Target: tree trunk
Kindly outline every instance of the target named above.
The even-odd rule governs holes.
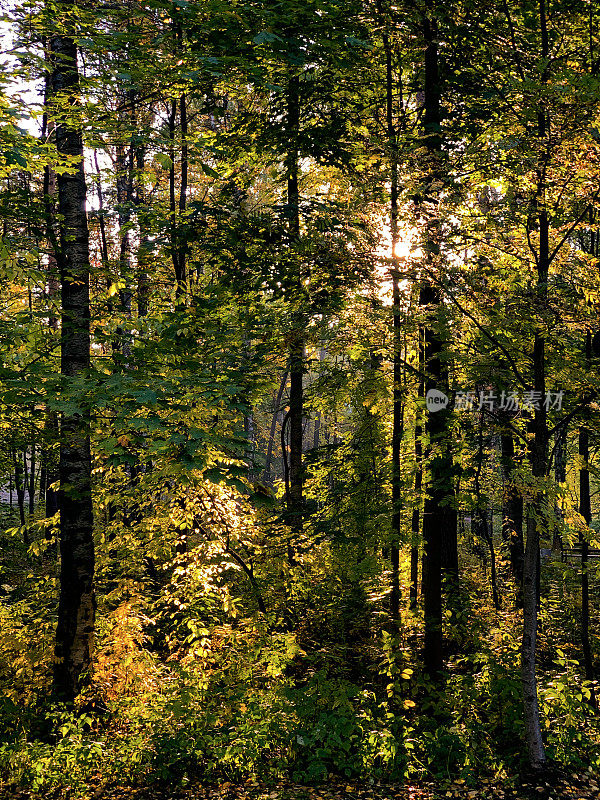
[[[59,492],[53,486],[59,482],[59,478],[58,461],[55,453],[52,448],[46,445],[44,466],[45,464],[45,514],[46,518],[54,517],[59,511]],[[57,414],[51,410],[46,417],[46,441],[57,441],[59,435]]]
[[[170,237],[170,246],[175,278],[175,289],[176,297],[181,303],[185,298],[185,263],[181,262],[180,233],[178,229],[178,217],[177,212],[178,204],[176,200],[175,159],[175,139],[177,104],[173,99],[168,119],[170,168],[169,178]]]
[[[503,516],[502,529],[502,537],[509,554],[512,575],[516,586],[516,592],[515,603],[518,608],[523,608],[523,564],[524,554],[523,531],[523,498],[515,486],[512,473],[515,467],[514,439],[512,433],[505,429],[501,434],[501,463],[504,481],[504,486],[502,512]]]
[[[47,475],[47,470],[45,460],[44,450],[42,446],[40,453],[40,467],[39,480],[38,501],[41,506],[42,502],[45,506],[46,491]]]
[[[499,610],[501,607],[501,601],[498,589],[497,581],[496,558],[493,535],[493,512],[491,511],[486,517],[486,524],[485,528],[487,541],[490,554],[490,576],[492,591],[492,596],[495,609]]]
[[[586,535],[580,532],[579,539],[581,550],[581,636],[585,676],[588,681],[594,681],[593,661],[589,632],[590,606],[589,587],[589,543]],[[590,488],[589,459],[589,431],[583,424],[579,430],[578,452],[581,464],[579,474],[579,511],[589,528],[592,520]],[[586,358],[588,365],[591,360],[592,340],[589,329],[586,336]],[[590,702],[595,708],[596,704],[595,693],[592,686]]]
[[[558,485],[566,483],[567,453],[567,447],[568,425],[562,425],[555,433],[554,458],[555,481]],[[562,551],[563,545],[559,524],[553,525],[552,549]],[[555,511],[556,519],[562,520],[564,515],[557,501],[555,504]]]
[[[59,271],[56,256],[58,245],[54,228],[55,212],[55,200],[57,188],[56,172],[46,165],[44,172],[44,203],[47,220],[46,224],[49,247],[47,270],[47,294],[49,306],[48,326],[53,335],[59,336],[58,319],[52,307],[53,302],[60,292]],[[55,517],[59,510],[59,499],[58,492],[53,486],[59,482],[58,461],[54,446],[58,441],[59,425],[56,411],[47,410],[44,425],[45,433],[42,446],[41,459],[44,470],[44,477],[39,490],[44,493],[45,511],[45,518]],[[43,118],[46,121],[49,139],[55,140],[55,127],[53,119],[48,121],[46,111]],[[46,102],[49,98],[51,76],[47,77]],[[53,538],[50,529],[46,527],[46,539],[50,542]]]
[[[523,633],[521,653],[521,666],[526,737],[530,767],[535,770],[541,770],[547,765],[542,735],[537,690],[536,659],[539,600],[540,530],[544,506],[542,488],[536,488],[533,500],[528,511],[523,583]],[[550,258],[549,243],[549,222],[546,204],[546,168],[549,149],[547,138],[547,119],[545,110],[540,109],[537,115],[538,128],[537,133],[540,156],[537,172],[537,184],[535,197],[539,245],[537,256],[537,298],[539,307],[544,308],[547,302]],[[544,403],[540,402],[535,410],[532,424],[533,436],[530,454],[533,479],[539,485],[546,477],[548,437],[547,412]],[[545,344],[543,324],[538,323],[534,339],[533,354],[533,387],[539,398],[545,397]],[[539,0],[539,15],[541,42],[542,70],[541,83],[545,83],[545,73],[549,51],[545,0]]]
[[[538,589],[539,533],[537,529],[537,516],[532,509],[527,518],[527,541],[525,550],[523,594],[523,607],[524,621],[521,654],[521,669],[526,736],[530,766],[535,769],[541,769],[545,763],[545,756],[541,730],[537,690],[536,667],[535,663],[536,653],[538,602]]]
[[[269,436],[263,480],[266,484],[272,484],[271,468],[276,430],[283,395],[288,379],[288,371],[286,370],[282,377],[274,403],[274,407]]]
[[[313,434],[313,450],[317,450],[320,445],[320,440],[321,420],[322,416],[320,411],[318,411],[315,418]]]
[[[429,478],[424,504],[423,521],[423,545],[422,591],[424,602],[424,620],[425,626],[424,657],[425,669],[432,678],[438,678],[443,668],[442,607],[442,572],[444,564],[448,569],[451,583],[458,578],[457,569],[458,560],[455,556],[457,517],[454,505],[453,464],[450,446],[450,411],[446,408],[427,414],[425,426],[430,441]],[[440,255],[439,226],[436,210],[439,186],[443,184],[441,142],[440,82],[438,60],[437,23],[425,17],[422,19],[425,47],[424,112],[424,133],[428,162],[423,195],[430,208],[425,207],[425,250],[428,270],[433,271],[437,268]],[[448,375],[441,358],[445,345],[439,316],[442,309],[440,290],[427,278],[420,290],[419,302],[429,318],[424,327],[424,367],[426,371],[425,394],[434,388],[448,394]]]
[[[422,464],[422,427],[420,421],[419,412],[417,408],[417,417],[415,423],[415,439],[414,443],[416,467],[414,485],[414,493],[416,505],[412,512],[411,529],[412,538],[411,549],[411,575],[410,598],[410,606],[411,610],[415,610],[417,605],[418,593],[419,536],[420,508],[420,498],[422,487],[422,479],[423,475]],[[423,397],[423,391],[420,387],[420,396]]]
[[[320,447],[320,439],[322,420],[322,415],[320,411],[316,415],[314,426],[313,439],[313,449],[316,450]],[[326,350],[321,346],[318,350],[319,363],[321,363],[325,360],[326,356]]]
[[[30,517],[33,517],[35,510],[35,499],[36,477],[36,444],[33,440],[31,447],[31,453],[28,490],[29,506],[28,510]]]
[[[119,263],[119,277],[121,285],[119,289],[120,311],[126,324],[131,321],[132,303],[131,274],[131,238],[129,229],[131,218],[131,206],[133,198],[133,145],[126,150],[124,144],[118,143],[116,149],[116,156],[115,160],[119,235],[120,242]],[[131,334],[120,325],[116,333],[117,350],[121,355],[124,367],[128,366],[131,354]]]
[[[289,443],[290,447],[289,470],[289,495],[288,502],[289,522],[294,540],[299,543],[302,535],[303,525],[302,515],[303,505],[302,445],[303,441],[302,415],[303,411],[303,379],[304,347],[302,338],[297,332],[290,347],[290,380]],[[291,544],[287,551],[291,563],[294,559],[294,549]]]
[[[21,526],[25,526],[26,522],[25,515],[25,490],[23,470],[23,466],[16,450],[13,450],[13,460],[15,483],[15,488],[16,492]],[[24,534],[24,541],[26,545],[29,544],[26,531]]]
[[[139,242],[137,264],[137,311],[139,319],[147,316],[149,309],[149,301],[150,289],[148,272],[150,251],[151,247],[149,237],[145,206],[146,201],[143,176],[145,163],[145,148],[141,146],[136,149],[136,166],[138,173],[135,201],[136,203],[139,228]]]
[[[540,528],[543,517],[543,492],[538,488],[528,511],[527,524],[527,539],[524,558],[523,593],[523,633],[521,653],[521,665],[526,735],[530,766],[537,771],[545,766],[546,760],[542,737],[537,690],[536,662],[538,613],[539,609],[539,568]],[[540,403],[534,413],[533,426],[533,441],[531,447],[532,478],[538,483],[545,479],[548,441],[547,414],[544,404]],[[545,340],[539,330],[535,336],[533,357],[534,379],[534,389],[542,399],[545,395]],[[543,257],[547,266],[548,242],[548,226],[546,214],[543,210],[540,214],[540,263]]]
[[[386,114],[387,136],[390,176],[390,223],[392,266],[391,272],[393,291],[393,400],[392,443],[392,506],[390,554],[391,576],[390,599],[390,614],[393,626],[397,627],[400,611],[400,579],[399,572],[402,504],[401,485],[400,454],[403,431],[404,411],[401,352],[400,281],[398,254],[398,169],[397,138],[394,120],[394,84],[392,51],[389,39],[384,27],[382,38],[386,65]],[[378,2],[378,10],[381,15],[381,6]]]
[[[94,550],[91,481],[90,425],[89,409],[81,413],[64,413],[62,419],[60,449],[60,593],[54,667],[54,691],[57,696],[68,701],[73,700],[90,670],[95,616],[94,579]],[[50,44],[52,64],[51,101],[56,104],[56,144],[59,155],[74,159],[77,164],[76,170],[58,175],[58,209],[60,216],[60,245],[58,257],[61,279],[62,316],[61,321],[61,373],[67,385],[86,376],[90,363],[89,274],[90,270],[82,132],[78,123],[71,120],[79,105],[79,78],[76,43],[68,34],[53,34]],[[65,3],[67,12],[76,10],[75,3]],[[63,117],[61,109],[70,106],[69,118]]]
[[[483,424],[484,420],[483,413],[480,413],[479,418],[477,465],[474,482],[477,501],[476,514],[476,530],[478,537],[484,541],[488,548],[490,557],[490,574],[493,602],[496,609],[500,609],[500,599],[497,586],[496,564],[495,551],[493,539],[493,513],[489,508],[489,499],[482,495],[480,483],[481,470],[483,465],[484,449]]]
[[[289,350],[290,376],[290,400],[289,411],[290,443],[288,517],[293,539],[297,544],[301,540],[303,528],[303,469],[302,456],[303,434],[303,385],[304,363],[304,328],[302,310],[298,308],[293,313]],[[300,230],[298,164],[299,159],[298,142],[300,116],[299,75],[291,75],[289,79],[287,105],[287,127],[289,139],[289,147],[287,157],[287,199],[290,235],[293,242],[299,240]],[[297,293],[295,303],[300,303],[303,292],[300,263],[295,268],[294,288]],[[294,563],[294,548],[291,543],[288,547],[288,561]]]
[[[187,107],[187,99],[185,93],[180,96],[179,105],[181,140],[181,157],[180,180],[179,205],[179,213],[180,225],[185,219],[185,215],[187,207],[188,179],[188,130]],[[187,279],[187,235],[184,233],[179,236],[179,253],[178,257],[180,274],[184,292]]]
[[[390,615],[395,628],[400,614],[400,576],[399,572],[401,529],[402,497],[401,488],[401,446],[404,423],[404,410],[401,362],[401,336],[399,274],[394,269],[393,280],[394,346],[393,367],[393,415],[392,438],[392,517],[391,531],[392,537],[390,549],[391,574]]]
[[[423,520],[423,541],[424,547],[422,573],[422,591],[424,603],[425,638],[424,649],[425,668],[432,678],[440,675],[443,667],[442,636],[442,578],[444,539],[455,540],[457,519],[455,510],[448,504],[453,502],[452,461],[448,438],[450,411],[444,409],[428,413],[426,424],[431,443],[430,447],[436,451],[430,458],[429,477],[424,503]],[[426,393],[432,389],[447,389],[447,377],[441,363],[442,341],[430,326],[425,329],[425,361],[428,373],[425,387]],[[428,285],[421,290],[421,302],[423,306],[438,305],[440,298]]]

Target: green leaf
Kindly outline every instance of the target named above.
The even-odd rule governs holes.
[[[269,43],[276,41],[284,41],[278,36],[268,31],[263,31],[253,38],[253,42],[258,45]]]
[[[220,177],[219,173],[207,164],[205,163],[201,163],[200,166],[203,173],[209,177],[218,178]]]
[[[173,167],[173,162],[171,158],[167,154],[161,153],[156,153],[154,156],[154,161],[161,166],[164,170],[169,170]]]
[[[20,151],[15,148],[11,148],[11,149],[5,152],[4,156],[8,165],[12,165],[15,164],[25,169],[28,167],[27,161]]]

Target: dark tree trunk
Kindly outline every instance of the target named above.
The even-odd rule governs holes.
[[[263,481],[268,484],[272,484],[271,467],[273,455],[273,451],[278,419],[280,414],[283,395],[287,384],[288,376],[288,371],[286,370],[283,375],[274,402],[274,409],[271,423],[267,448],[265,467]]]
[[[568,425],[562,425],[555,433],[554,458],[555,481],[558,485],[566,483],[567,453],[567,447]],[[552,549],[562,552],[563,548],[563,544],[559,524],[553,525]],[[557,520],[562,520],[564,516],[559,504],[555,502],[555,515]]]
[[[504,488],[502,512],[503,516],[502,527],[502,537],[509,554],[512,575],[516,585],[516,606],[521,609],[523,605],[523,565],[524,553],[523,530],[523,498],[514,484],[512,473],[515,468],[515,460],[514,441],[512,433],[505,429],[501,434],[501,463],[503,472]]]
[[[385,26],[382,38],[386,65],[386,115],[387,139],[390,175],[390,226],[392,257],[393,313],[393,408],[392,435],[392,507],[390,553],[391,576],[390,599],[390,614],[393,626],[397,627],[400,611],[400,577],[399,573],[402,505],[400,457],[404,418],[404,402],[402,380],[400,294],[400,278],[398,254],[398,168],[397,137],[394,119],[394,83],[392,50]],[[379,3],[378,10],[381,15],[381,7]]]
[[[402,505],[401,468],[400,458],[404,423],[404,410],[401,361],[401,335],[399,273],[394,269],[393,278],[394,346],[393,369],[394,384],[393,389],[392,460],[392,515],[390,555],[391,571],[390,616],[395,627],[400,616],[400,577],[399,573]]]
[[[120,310],[126,324],[130,321],[132,308],[131,269],[131,238],[130,234],[131,208],[133,197],[133,147],[126,148],[121,142],[116,148],[116,179],[118,215],[120,246],[119,259],[119,278],[122,285],[119,290]],[[116,336],[116,348],[121,355],[124,367],[128,366],[131,353],[131,334],[119,325]]]
[[[384,14],[380,0],[377,1],[377,10],[383,27],[382,40],[385,59],[386,127],[390,182],[390,198],[389,205],[392,265],[391,272],[393,292],[393,410],[392,433],[392,501],[391,532],[389,552],[391,570],[390,593],[390,615],[393,627],[397,627],[400,611],[400,558],[402,498],[400,454],[404,427],[404,392],[401,355],[402,351],[402,329],[400,309],[400,264],[398,256],[399,233],[398,228],[398,208],[399,186],[398,161],[398,143],[394,109],[394,93],[400,85],[399,110],[402,114],[402,93],[401,84],[395,85],[392,47],[388,33],[388,19]],[[384,547],[384,555],[388,554],[388,548]]]
[[[487,515],[485,528],[487,541],[490,554],[490,576],[492,591],[492,595],[494,606],[498,611],[501,607],[501,601],[498,589],[496,563],[496,558],[493,535],[493,512],[490,510],[489,514]]]
[[[176,198],[175,159],[175,139],[177,108],[177,103],[173,99],[168,119],[169,141],[169,156],[171,161],[169,175],[169,196],[170,218],[170,243],[171,255],[174,268],[176,297],[181,301],[185,298],[185,264],[181,262],[180,232],[178,228],[178,217],[177,212],[178,204]]]
[[[422,487],[422,479],[423,475],[422,464],[422,428],[419,416],[417,416],[415,424],[415,443],[414,441],[416,467],[414,487],[415,505],[412,513],[411,528],[412,539],[411,546],[411,575],[410,598],[410,607],[412,611],[417,607],[418,591],[419,538],[420,522],[420,498]],[[423,391],[421,386],[420,391],[420,395],[422,398]],[[419,415],[418,409],[416,414]]]
[[[316,450],[320,447],[320,439],[322,420],[322,415],[320,411],[316,415],[314,426],[313,437],[313,449]],[[318,351],[319,363],[321,363],[325,360],[326,352],[324,348],[320,347]]]
[[[523,632],[521,654],[521,668],[526,736],[530,768],[541,771],[546,765],[546,759],[541,728],[536,674],[537,630],[539,603],[540,528],[543,523],[544,501],[542,489],[538,489],[528,510],[523,582]],[[537,116],[538,128],[537,133],[540,156],[537,172],[537,184],[535,198],[539,245],[537,256],[537,305],[542,309],[547,305],[550,257],[549,242],[549,222],[546,204],[546,170],[549,153],[547,117],[545,110],[539,110]],[[535,411],[532,423],[533,436],[530,453],[533,479],[539,484],[545,479],[547,470],[548,428],[546,406],[541,401]],[[544,325],[538,323],[534,339],[533,354],[533,388],[539,398],[544,398],[546,389]],[[545,0],[539,0],[539,13],[542,65],[541,82],[545,83],[545,74],[549,50]]]
[[[147,220],[147,215],[144,179],[145,153],[145,147],[142,145],[135,149],[135,161],[137,172],[137,177],[135,187],[135,202],[137,214],[139,234],[139,244],[137,254],[137,286],[136,297],[138,320],[142,320],[149,314],[150,300],[150,284],[149,277],[150,259],[152,246],[150,242]],[[153,466],[151,460],[147,460],[145,464],[138,466],[138,475],[143,472],[150,472]],[[141,520],[140,507],[137,503],[137,521]]]
[[[57,188],[55,171],[46,165],[44,172],[44,203],[46,215],[46,224],[49,247],[47,270],[47,293],[49,308],[48,326],[53,335],[59,336],[58,319],[53,308],[53,302],[60,292],[59,271],[56,256],[57,244],[55,229],[55,199]],[[54,486],[59,482],[58,459],[55,448],[58,441],[59,427],[57,412],[48,409],[44,425],[45,431],[41,455],[43,470],[43,478],[40,482],[40,491],[44,496],[46,518],[54,517],[59,512],[59,493]],[[55,121],[46,119],[48,114],[44,113],[49,139],[55,140]],[[47,77],[46,100],[49,100],[50,76]],[[53,536],[49,528],[46,528],[46,540],[51,541]],[[101,225],[105,221],[101,217]]]
[[[450,437],[450,410],[446,408],[427,414],[425,426],[433,454],[430,460],[430,472],[423,514],[423,552],[422,588],[425,630],[424,655],[425,668],[431,677],[438,678],[443,668],[442,609],[442,570],[446,566],[450,584],[457,582],[458,560],[453,551],[457,542],[457,517],[454,504],[453,467]],[[440,80],[438,60],[437,23],[425,17],[422,19],[425,47],[424,114],[424,132],[428,163],[424,185],[425,249],[428,268],[432,271],[437,268],[441,252],[439,238],[440,233],[436,210],[440,181],[443,185],[441,142]],[[441,358],[445,348],[439,316],[441,309],[441,295],[437,286],[427,279],[420,290],[419,302],[429,318],[424,327],[424,366],[426,371],[425,394],[432,389],[448,392],[448,376]]]
[[[542,491],[538,490],[528,510],[527,519],[527,538],[524,556],[523,589],[523,633],[521,653],[521,665],[526,735],[530,765],[534,769],[539,770],[545,766],[546,760],[542,737],[537,690],[536,662],[537,640],[537,626],[539,606],[540,527],[543,523],[544,504]],[[548,434],[546,409],[542,401],[535,410],[532,423],[533,439],[530,453],[532,472],[535,481],[540,482],[546,477]],[[539,330],[535,336],[533,356],[534,388],[540,398],[545,396],[545,340]],[[548,222],[544,209],[540,214],[540,263],[548,265]],[[541,291],[545,294],[545,280]]]
[[[562,426],[556,433],[555,438],[554,459],[555,479],[557,483],[566,483],[567,452],[567,426]]]
[[[321,417],[321,412],[317,412],[315,419],[314,425],[313,436],[313,449],[316,450],[319,448],[320,444]]]
[[[147,316],[149,309],[149,300],[150,290],[148,270],[151,245],[149,239],[148,227],[146,218],[147,214],[144,206],[146,202],[143,176],[145,161],[145,147],[139,147],[136,151],[136,166],[138,173],[135,198],[137,209],[139,229],[139,243],[137,265],[137,311],[139,319]]]
[[[181,157],[180,180],[179,207],[179,214],[180,222],[185,222],[184,218],[187,207],[188,177],[188,130],[187,107],[187,99],[184,92],[180,98],[179,103],[181,142]],[[183,232],[180,236],[179,249],[179,268],[185,292],[185,284],[187,280],[187,235]]]
[[[63,413],[60,442],[60,593],[54,667],[54,692],[60,698],[70,701],[77,694],[91,667],[95,615],[94,580],[94,550],[91,481],[90,425],[89,411],[81,413]],[[61,333],[61,372],[67,385],[85,376],[90,364],[89,275],[90,268],[82,132],[77,123],[62,117],[60,107],[67,105],[76,111],[79,100],[79,78],[76,43],[68,34],[52,35],[50,46],[52,64],[51,101],[57,103],[56,144],[59,155],[74,159],[77,164],[76,170],[58,175],[58,209],[60,216],[60,247],[58,256],[61,279],[62,318]],[[75,3],[65,3],[68,11],[75,9]]]
[[[580,532],[579,539],[581,555],[581,636],[585,676],[588,681],[594,681],[593,660],[589,632],[590,608],[589,583],[589,543],[586,535]],[[592,518],[591,507],[589,463],[589,433],[588,428],[582,425],[579,430],[578,452],[581,464],[579,474],[579,511],[589,528]],[[592,343],[590,330],[586,336],[586,358],[588,365],[591,360]],[[592,686],[590,699],[592,706],[596,707],[596,696]]]
[[[289,465],[289,495],[288,502],[289,522],[292,532],[293,539],[298,543],[301,539],[303,527],[302,513],[303,509],[303,495],[302,454],[303,432],[302,420],[303,406],[303,379],[304,349],[302,337],[297,333],[290,347],[290,382],[289,439],[290,450]],[[288,552],[290,563],[294,559],[293,548],[291,544]]]
[[[22,461],[23,469],[22,473],[23,487],[24,493],[28,492],[29,482],[29,476],[30,476],[28,460],[28,449],[29,448],[25,447],[22,453]]]
[[[304,364],[304,325],[302,311],[298,309],[293,312],[289,351],[290,377],[289,434],[290,450],[289,473],[288,517],[293,539],[297,544],[301,540],[303,528],[303,468],[302,457],[303,435],[303,386]],[[289,79],[287,105],[287,128],[289,140],[286,166],[287,170],[287,201],[291,242],[297,242],[300,234],[299,185],[298,180],[299,160],[298,141],[300,118],[300,85],[298,75],[291,75]],[[303,290],[300,263],[295,265],[294,289],[297,294],[295,302],[300,304]],[[294,563],[294,548],[291,543],[288,547],[288,561]]]
[[[29,505],[28,511],[30,517],[33,517],[35,510],[36,471],[36,444],[33,440],[31,447],[31,453],[29,475],[28,493]]]
[[[136,151],[132,140],[127,147],[121,141],[116,148],[116,180],[120,245],[119,262],[120,281],[122,285],[119,291],[120,310],[125,327],[119,325],[116,336],[117,346],[120,356],[115,366],[124,370],[130,369],[132,346],[132,333],[130,327],[131,320],[134,276],[132,266],[133,258],[130,228],[134,198],[134,176]],[[123,525],[130,527],[141,519],[140,506],[133,500],[123,507]],[[122,465],[127,476],[132,495],[134,496],[137,480],[141,472],[140,463],[135,463]],[[132,118],[129,123],[135,119],[135,90],[130,90],[126,95]],[[143,244],[140,236],[138,259]]]
[[[422,592],[424,603],[425,637],[424,656],[427,672],[433,677],[439,675],[443,667],[442,630],[442,581],[444,540],[456,541],[457,511],[449,504],[453,503],[453,465],[449,439],[450,411],[444,409],[428,414],[426,425],[432,447],[437,450],[430,460],[430,476],[424,501],[423,522],[423,543]],[[428,374],[425,387],[426,393],[431,389],[447,389],[447,378],[440,357],[444,345],[432,328],[427,327],[425,331],[425,359]],[[439,305],[439,294],[426,286],[421,291],[421,306]]]
[[[539,545],[538,516],[540,508],[539,503],[536,508],[531,510],[527,517],[527,540],[525,550],[523,592],[523,611],[524,619],[521,655],[521,668],[526,735],[530,765],[536,769],[542,769],[545,763],[545,756],[542,736],[537,692],[536,657],[538,602],[539,583],[538,579],[539,557]]]
[[[44,451],[42,447],[40,454],[40,463],[38,499],[39,504],[45,504],[46,492],[47,474],[47,470],[44,455]]]
[[[56,488],[52,488],[59,482],[58,460],[53,448],[46,444],[45,455],[45,515],[47,519],[53,517],[59,512],[59,493]],[[46,420],[46,442],[57,441],[59,435],[57,413],[50,411]]]
[[[489,499],[481,494],[480,479],[484,455],[484,441],[483,430],[484,418],[482,412],[479,417],[477,468],[475,475],[475,492],[477,500],[476,515],[476,523],[475,527],[478,538],[484,541],[487,546],[490,557],[490,574],[493,602],[496,609],[500,609],[500,599],[497,586],[496,560],[493,536],[493,513],[489,508]]]
[[[13,450],[13,461],[15,482],[15,486],[21,526],[25,526],[26,521],[25,514],[25,489],[23,465],[20,458],[16,450]],[[29,544],[27,537],[27,533],[25,531],[24,536],[25,544]]]

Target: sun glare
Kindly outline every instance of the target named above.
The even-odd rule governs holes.
[[[389,216],[385,216],[379,226],[379,239],[380,243],[374,252],[377,257],[376,272],[379,284],[379,290],[378,294],[381,300],[387,305],[392,303],[392,282],[390,270],[394,267],[393,261],[391,228]],[[418,238],[416,228],[407,225],[399,224],[399,238],[396,248],[396,256],[398,267],[401,272],[408,268],[413,259],[419,259],[422,253],[421,248],[417,246],[416,242]],[[400,293],[407,294],[410,288],[410,281],[406,279],[400,279]]]

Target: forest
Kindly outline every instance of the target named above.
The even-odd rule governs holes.
[[[0,797],[269,799],[599,798],[600,787],[600,3],[594,0],[24,0],[0,0]]]

